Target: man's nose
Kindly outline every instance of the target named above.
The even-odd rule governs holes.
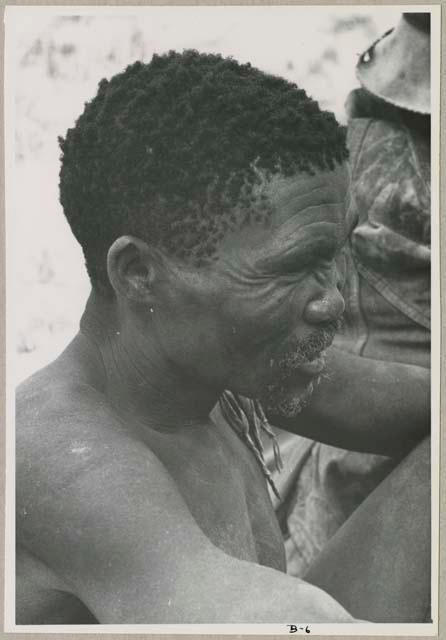
[[[306,321],[312,324],[316,324],[336,321],[342,314],[345,308],[345,304],[344,299],[337,287],[334,287],[329,290],[324,291],[321,295],[308,302],[306,306],[304,316]]]

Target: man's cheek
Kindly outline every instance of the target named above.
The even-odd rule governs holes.
[[[289,299],[282,296],[271,296],[269,299],[261,298],[254,304],[240,304],[239,311],[238,331],[248,343],[257,344],[269,343],[284,339],[294,329],[295,321],[295,313],[289,303]]]

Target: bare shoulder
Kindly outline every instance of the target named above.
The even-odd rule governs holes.
[[[40,472],[51,475],[55,478],[59,472],[66,475],[72,466],[78,471],[90,454],[94,455],[95,445],[101,443],[103,449],[114,432],[118,432],[120,427],[118,418],[105,401],[104,396],[90,385],[76,377],[71,377],[57,363],[53,363],[27,380],[18,387],[16,395],[16,461],[18,478],[22,472],[27,475]]]
[[[101,393],[82,381],[65,379],[56,368],[41,372],[21,385],[17,393],[16,424],[16,504],[19,541],[43,558],[57,548],[55,544],[49,552],[44,541],[56,531],[60,534],[61,550],[66,542],[72,542],[73,527],[79,526],[82,533],[74,542],[82,546],[91,542],[97,533],[95,526],[113,526],[117,532],[121,527],[128,541],[132,537],[122,525],[138,513],[150,521],[152,511],[164,504],[165,512],[169,510],[169,496],[179,516],[187,511],[182,503],[179,509],[177,489],[166,469],[145,443],[117,415]],[[104,550],[111,539],[110,535],[102,539]],[[143,534],[133,527],[130,531],[137,537]],[[150,529],[145,534],[150,537]]]

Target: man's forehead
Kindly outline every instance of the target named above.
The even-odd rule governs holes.
[[[313,174],[301,173],[288,177],[276,175],[262,185],[262,196],[266,197],[268,204],[258,222],[252,218],[249,223],[225,238],[222,248],[228,248],[232,251],[238,248],[252,246],[258,254],[264,257],[291,249],[296,246],[317,239],[326,241],[330,240],[337,246],[341,246],[346,240],[348,233],[346,221],[349,202],[349,172],[346,165],[336,166],[333,171],[323,170],[315,170]],[[268,224],[262,219],[267,214]]]
[[[335,204],[347,205],[350,178],[347,164],[342,164],[331,170],[325,170],[315,169],[313,173],[301,172],[289,177],[275,176],[270,180],[266,190],[273,208],[279,219],[297,213],[306,209]]]

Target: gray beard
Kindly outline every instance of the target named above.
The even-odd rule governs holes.
[[[316,379],[311,380],[303,392],[298,395],[278,384],[268,385],[266,397],[262,400],[267,412],[267,413],[287,418],[292,418],[301,413],[311,400],[312,395],[315,388],[321,381],[323,375],[319,375]]]
[[[337,322],[327,327],[314,332],[304,339],[291,339],[287,344],[287,348],[276,361],[271,361],[271,367],[277,366],[276,380],[267,386],[261,402],[269,414],[290,418],[297,416],[309,404],[314,390],[323,378],[323,374],[318,375],[310,381],[302,393],[296,394],[292,389],[292,378],[300,365],[313,359],[318,354],[330,345],[341,322]]]

